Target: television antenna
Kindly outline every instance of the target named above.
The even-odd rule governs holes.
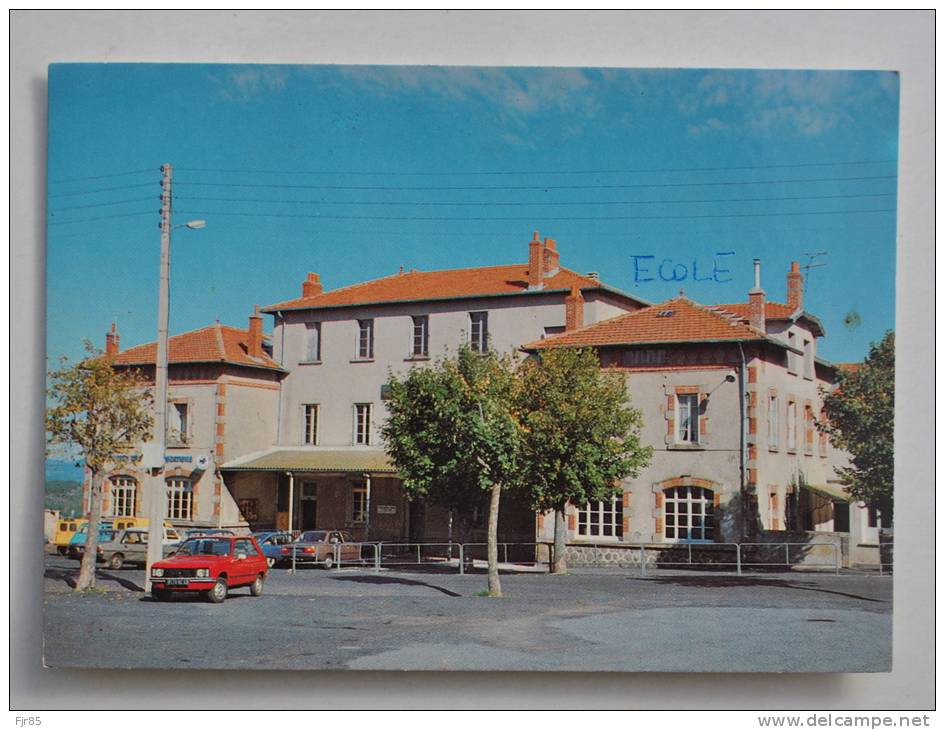
[[[816,252],[802,252],[801,256],[807,256],[807,263],[800,267],[804,272],[804,291],[806,294],[810,276],[810,270],[814,268],[818,268],[826,266],[828,262],[818,262],[817,259],[828,255],[828,251],[818,251]]]

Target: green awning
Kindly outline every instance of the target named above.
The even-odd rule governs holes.
[[[385,451],[368,449],[289,449],[277,448],[244,456],[221,465],[220,470],[256,472],[279,472],[356,473],[374,473],[397,474]]]
[[[807,489],[822,496],[832,500],[838,500],[848,502],[853,502],[854,498],[845,491],[840,485],[826,484],[803,484],[802,488]]]

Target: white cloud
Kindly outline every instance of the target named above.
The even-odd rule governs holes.
[[[217,84],[218,93],[226,99],[250,100],[262,92],[285,89],[289,71],[283,66],[263,66],[239,66],[226,71],[223,76],[209,75],[210,80]]]

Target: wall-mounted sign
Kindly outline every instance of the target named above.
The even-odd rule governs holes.
[[[184,462],[188,463],[192,462],[193,458],[191,455],[169,455],[165,457],[165,461],[169,463],[173,462],[176,463]]]
[[[386,505],[378,504],[376,510],[378,514],[382,514],[391,515],[396,514],[396,505]]]

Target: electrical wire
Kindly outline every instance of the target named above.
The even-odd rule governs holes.
[[[48,198],[65,197],[115,191],[147,187],[152,187],[159,186],[159,183],[153,182],[146,183],[126,185],[116,187],[104,188],[99,189],[57,193],[48,193]]]
[[[879,197],[894,197],[897,193],[860,193],[852,194],[775,197],[727,198],[677,200],[653,199],[649,200],[595,201],[544,201],[534,202],[512,201],[488,202],[448,201],[343,201],[229,197],[201,196],[174,196],[174,201],[182,201],[258,203],[329,205],[351,206],[355,205],[398,206],[522,206],[532,207],[539,206],[555,207],[564,206],[671,204],[788,201],[844,199]]]
[[[874,176],[840,177],[783,179],[777,180],[665,183],[615,184],[561,185],[518,186],[514,185],[482,186],[363,186],[275,184],[187,181],[175,181],[175,187],[189,186],[289,189],[349,190],[373,191],[380,190],[391,191],[396,190],[415,191],[472,190],[545,190],[610,189],[703,187],[798,183],[879,180],[896,179],[895,174]]]
[[[152,197],[146,198],[139,198],[116,201],[79,205],[61,207],[51,210],[52,213],[63,211],[100,207],[140,202],[147,202],[156,199]]]
[[[69,220],[57,220],[48,222],[48,226],[64,225],[76,223],[81,223],[106,220],[118,218],[123,218],[146,215],[158,215],[157,211],[143,211],[136,212],[86,218]]]
[[[149,168],[147,169],[130,171],[104,174],[92,176],[80,177],[66,179],[50,180],[50,184],[59,184],[84,181],[95,180],[132,175],[138,174],[159,172],[160,171]]]
[[[776,169],[866,165],[894,163],[898,160],[872,160],[837,162],[803,163],[792,163],[765,165],[678,168],[601,169],[595,170],[530,170],[508,171],[468,171],[458,172],[436,171],[381,171],[277,170],[225,168],[176,167],[176,171],[209,173],[243,174],[329,175],[377,176],[488,176],[541,174],[548,175],[627,174],[665,172],[707,172],[770,169]]]

